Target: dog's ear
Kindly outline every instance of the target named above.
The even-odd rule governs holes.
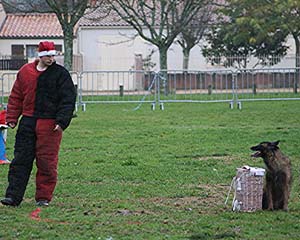
[[[271,142],[269,146],[272,148],[270,149],[277,150],[278,149],[278,145],[280,141],[279,140],[275,142]]]

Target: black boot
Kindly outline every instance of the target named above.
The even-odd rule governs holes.
[[[18,206],[18,205],[12,198],[8,197],[3,199],[2,198],[1,202],[3,205],[12,206]]]

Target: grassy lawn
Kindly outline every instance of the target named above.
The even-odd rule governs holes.
[[[300,203],[299,199],[300,139],[300,112],[299,101],[283,101],[281,102],[244,102],[242,110],[230,109],[228,105],[223,103],[201,104],[165,104],[165,110],[150,111],[150,104],[144,104],[138,111],[133,111],[135,104],[87,105],[87,112],[80,112],[64,135],[60,153],[59,172],[59,180],[53,200],[48,208],[42,208],[39,220],[30,219],[30,213],[36,209],[34,198],[35,185],[34,180],[35,168],[30,179],[24,200],[19,208],[0,206],[0,239],[100,239],[107,240],[128,239],[132,240],[160,239],[300,239]],[[232,178],[236,172],[236,168],[245,165],[264,167],[262,159],[251,159],[249,147],[263,141],[274,141],[281,140],[280,146],[283,152],[291,158],[294,178],[292,192],[288,212],[259,211],[252,213],[237,213],[231,211],[232,192],[227,205],[224,204]],[[3,197],[7,184],[7,174],[8,166],[0,165],[0,189]],[[12,159],[15,129],[8,132],[7,155]]]

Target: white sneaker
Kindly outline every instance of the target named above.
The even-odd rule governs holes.
[[[49,204],[48,200],[40,200],[36,202],[36,205],[39,206],[45,206],[45,207],[49,206]]]

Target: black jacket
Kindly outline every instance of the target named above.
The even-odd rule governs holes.
[[[62,129],[66,129],[70,123],[73,113],[75,107],[76,95],[75,87],[73,83],[72,79],[69,73],[65,68],[60,65],[53,63],[46,71],[39,76],[37,84],[36,97],[35,103],[34,116],[38,118],[56,118],[56,123],[60,125]]]

